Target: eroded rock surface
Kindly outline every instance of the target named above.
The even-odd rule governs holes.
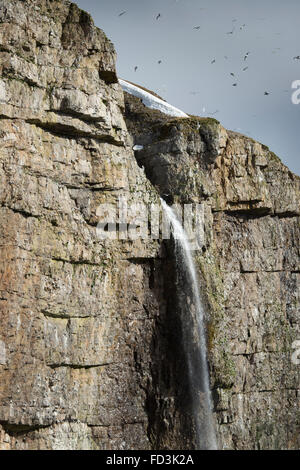
[[[157,201],[158,197],[135,160],[122,113],[124,105],[123,94],[115,75],[115,51],[103,32],[96,28],[89,16],[68,1],[0,1],[1,74],[0,131],[1,135],[0,240],[1,247],[0,282],[1,327],[0,358],[0,424],[2,449],[55,448],[149,448],[145,399],[149,368],[138,369],[140,355],[149,363],[152,331],[160,305],[163,310],[160,287],[155,285],[154,263],[161,263],[158,243],[101,241],[96,235],[97,211],[99,204],[117,201],[120,196],[126,196],[129,202],[144,202]]]

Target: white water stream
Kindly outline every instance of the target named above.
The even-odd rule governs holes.
[[[209,382],[209,372],[207,358],[207,352],[205,336],[204,319],[204,310],[199,289],[199,282],[193,258],[190,244],[187,236],[173,209],[168,206],[165,201],[161,200],[162,206],[165,214],[171,227],[175,245],[176,264],[177,274],[177,285],[181,315],[181,321],[183,328],[183,340],[188,368],[192,401],[192,408],[197,437],[197,445],[199,449],[217,449],[217,441],[214,426],[212,410],[212,400]]]

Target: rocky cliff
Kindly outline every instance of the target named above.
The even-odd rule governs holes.
[[[0,449],[190,449],[195,447],[195,433],[190,403],[191,391],[187,377],[182,334],[183,321],[177,308],[172,244],[156,240],[120,236],[115,240],[98,238],[96,228],[99,218],[98,207],[104,204],[116,204],[122,196],[132,205],[158,203],[160,194],[170,203],[202,203],[205,211],[205,245],[195,253],[206,310],[207,338],[215,420],[220,447],[235,449],[299,448],[299,366],[291,362],[292,342],[300,337],[300,178],[292,174],[268,148],[242,135],[227,131],[215,120],[195,117],[176,119],[145,107],[139,99],[123,93],[116,76],[114,48],[103,32],[95,27],[91,17],[66,0],[0,0],[0,7],[0,258]],[[133,153],[134,144],[144,147]]]

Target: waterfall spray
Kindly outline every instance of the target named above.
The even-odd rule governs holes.
[[[161,199],[162,206],[166,217],[171,226],[175,244],[175,248],[178,289],[179,303],[181,313],[182,329],[185,352],[188,368],[192,402],[193,416],[195,424],[197,440],[197,445],[199,449],[217,449],[217,441],[214,428],[212,410],[212,401],[209,383],[209,376],[205,335],[204,324],[203,306],[200,294],[198,278],[188,238],[174,211]]]

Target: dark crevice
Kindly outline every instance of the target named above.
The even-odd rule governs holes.
[[[101,263],[94,263],[90,261],[86,260],[76,260],[78,261],[72,260],[68,260],[63,258],[57,257],[51,257],[51,260],[55,261],[69,264],[74,265],[85,265],[94,266],[98,267],[102,265]]]
[[[24,83],[31,87],[35,87],[40,89],[44,89],[45,90],[46,88],[40,85],[34,81],[30,79],[31,78],[25,76],[21,76],[19,77],[11,73],[4,71],[2,75],[3,80],[4,79],[13,80]]]
[[[291,218],[300,217],[300,213],[291,211],[286,211],[288,212],[276,213],[275,211],[274,216],[274,217],[283,218]]]
[[[260,271],[254,270],[242,270],[241,269],[240,274],[250,274],[267,273],[286,273],[295,274],[299,274],[300,272],[299,270],[292,271],[292,270],[279,269],[277,270],[258,270]]]
[[[228,210],[229,209],[218,211],[212,211],[215,212],[222,212],[226,214],[227,215],[237,218],[242,218],[247,220],[252,219],[258,219],[266,217],[272,215],[271,213],[271,209],[267,208],[254,208],[252,209]]]
[[[153,258],[151,257],[140,258],[136,257],[138,258],[126,258],[127,261],[133,264],[139,265],[143,265],[148,264],[153,262]]]
[[[65,108],[63,112],[62,110],[50,109],[45,111],[50,112],[63,117],[70,117],[78,119],[86,123],[90,124],[92,123],[105,122],[104,118],[98,117],[96,118],[85,114],[83,113],[77,112],[71,109]]]
[[[94,316],[88,315],[78,316],[80,315],[75,316],[64,314],[55,314],[50,312],[46,310],[41,310],[41,313],[46,317],[56,319],[70,320],[73,319],[80,319],[95,318]]]
[[[117,189],[112,187],[107,186],[107,187],[101,186],[103,187],[96,186],[97,183],[93,184],[93,183],[88,184],[87,182],[88,186],[78,186],[70,184],[65,183],[64,185],[65,185],[67,189],[82,190],[80,191],[84,190],[92,192],[116,192],[120,191],[120,188]]]
[[[92,424],[86,423],[89,428],[109,428],[112,426],[109,424]]]
[[[23,209],[17,209],[9,206],[3,205],[1,205],[1,208],[3,208],[11,210],[13,212],[21,215],[25,218],[32,218],[39,219],[39,216],[33,214]]]
[[[82,364],[59,363],[47,364],[47,366],[53,369],[62,368],[81,369],[88,369],[104,367],[109,366],[116,364],[117,363],[112,362],[110,363],[103,363],[86,365]]]
[[[101,70],[99,70],[99,77],[107,84],[109,84],[118,83],[118,79],[116,74],[115,71]]]

